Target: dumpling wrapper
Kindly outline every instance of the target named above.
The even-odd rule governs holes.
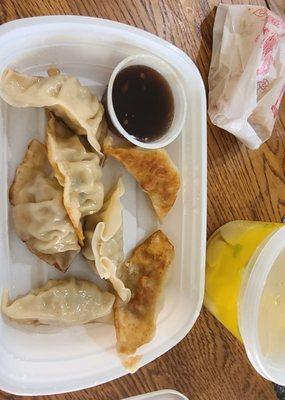
[[[7,290],[4,291],[2,302],[2,313],[12,320],[25,324],[37,323],[47,325],[80,325],[92,322],[111,313],[115,296],[108,292],[101,291],[93,282],[73,278],[63,280],[50,280],[42,287],[31,291],[26,295],[17,299],[10,304]]]
[[[62,189],[53,175],[52,170],[47,158],[46,146],[34,139],[30,144],[25,155],[23,162],[18,166],[15,177],[10,189],[9,195],[12,206],[12,213],[15,229],[17,234],[20,238],[26,244],[30,251],[49,264],[54,266],[63,272],[68,269],[73,259],[80,250],[77,237],[63,205],[63,194]]]
[[[162,149],[154,150],[148,150],[135,147],[113,147],[111,138],[109,136],[104,142],[103,151],[106,156],[111,156],[118,160],[137,181],[142,189],[147,193],[151,201],[157,216],[162,220],[172,208],[175,202],[180,185],[180,181],[179,172],[166,151]]]
[[[122,209],[122,205],[120,200],[125,191],[122,179],[120,178],[115,189],[106,196],[102,210],[98,213],[88,218],[85,227],[85,231],[86,241],[85,246],[82,251],[84,256],[88,259],[92,261],[91,266],[98,273],[100,277],[111,282],[115,290],[123,301],[129,301],[131,294],[130,290],[126,288],[121,278],[121,266],[124,260],[123,245],[123,232]]]
[[[124,303],[121,299],[117,298],[114,305],[114,318],[117,340],[117,351],[123,361],[123,365],[129,370],[133,372],[137,369],[140,356],[136,355],[136,351],[143,345],[151,341],[154,336],[156,328],[156,319],[159,309],[160,301],[163,289],[168,273],[169,268],[174,257],[174,248],[165,234],[159,230],[154,233],[150,236],[134,250],[130,259],[124,264],[122,272],[124,284],[131,290],[132,296],[128,303]]]
[[[46,141],[49,160],[53,168],[56,177],[64,190],[63,202],[68,214],[74,227],[80,242],[82,246],[84,238],[81,219],[85,216],[93,214],[99,211],[103,205],[104,195],[104,188],[101,181],[102,173],[102,169],[99,164],[100,160],[98,155],[90,151],[88,151],[78,136],[71,131],[63,122],[57,119],[50,113],[48,116],[48,120],[46,132]]]
[[[72,76],[66,75],[57,75],[45,77],[31,76],[19,73],[11,69],[6,69],[3,73],[0,82],[0,93],[2,98],[9,104],[15,107],[46,107],[56,115],[62,119],[67,125],[79,135],[86,135],[90,144],[100,155],[100,145],[98,141],[100,136],[104,136],[107,130],[107,125],[104,115],[104,108],[96,96],[86,87],[81,85],[78,79]]]

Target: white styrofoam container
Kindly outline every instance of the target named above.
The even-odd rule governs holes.
[[[158,391],[152,392],[144,394],[138,396],[130,397],[124,400],[188,400],[187,397],[176,391],[172,390],[160,390]]]
[[[206,228],[206,106],[204,86],[200,75],[194,63],[180,50],[166,41],[136,28],[110,21],[86,17],[64,16],[53,16],[18,20],[0,26],[0,74],[6,66],[31,74],[44,74],[49,66],[57,66],[62,72],[76,75],[96,93],[102,94],[113,69],[124,57],[140,52],[149,52],[167,61],[179,74],[186,92],[188,108],[185,126],[180,137],[167,148],[172,158],[180,170],[182,181],[181,191],[174,207],[166,218],[162,228],[174,244],[176,253],[171,275],[165,291],[164,306],[158,318],[157,333],[153,341],[141,348],[142,366],[157,358],[175,345],[188,333],[199,315],[203,299]],[[115,333],[112,325],[98,324],[62,329],[43,326],[37,327],[22,327],[0,318],[0,389],[20,395],[50,394],[77,390],[97,385],[119,377],[127,373],[116,356],[115,345]],[[9,288],[12,298],[24,294],[32,288],[44,283],[48,278],[63,277],[61,273],[37,259],[34,255],[30,254],[14,233],[8,200],[8,188],[29,141],[33,138],[44,139],[44,111],[39,109],[15,109],[1,101],[0,152],[1,173],[0,180],[1,199],[0,220],[0,295],[3,288]],[[104,173],[104,181],[108,187],[121,173],[125,178],[126,192],[123,201],[125,207],[124,216],[125,250],[127,254],[141,239],[159,226],[145,195],[120,165],[113,160],[108,160]],[[79,256],[66,275],[75,275],[92,280],[96,279],[84,260]]]

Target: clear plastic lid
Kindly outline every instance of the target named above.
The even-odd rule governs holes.
[[[249,359],[256,370],[260,374],[265,378],[280,385],[285,385],[285,348],[283,343],[285,322],[284,310],[285,304],[284,286],[285,280],[285,225],[267,239],[259,248],[249,265],[246,277],[245,275],[239,305],[239,326],[244,345]]]

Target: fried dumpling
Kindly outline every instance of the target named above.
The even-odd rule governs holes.
[[[106,197],[102,210],[98,213],[88,217],[85,226],[85,235],[86,237],[85,246],[82,251],[84,256],[88,259],[92,261],[91,265],[98,273],[101,278],[109,280],[117,293],[123,301],[129,301],[131,294],[129,289],[125,287],[121,277],[121,267],[124,260],[123,245],[122,205],[120,199],[124,193],[124,187],[122,179],[119,179],[116,188],[109,193]]]
[[[87,150],[79,136],[75,134],[61,121],[57,119],[50,113],[48,116],[48,121],[46,133],[46,139],[48,155],[49,160],[54,170],[55,175],[59,182],[64,187],[64,194],[63,198],[65,207],[78,236],[79,240],[82,245],[84,237],[82,227],[81,219],[87,215],[93,214],[99,211],[103,205],[104,195],[104,189],[101,181],[102,173],[102,169],[99,164],[100,160],[98,155],[93,152]]]
[[[127,304],[117,297],[114,306],[114,318],[117,340],[117,351],[122,358],[125,366],[132,371],[136,368],[139,357],[135,355],[138,348],[147,343],[153,338],[156,328],[156,319],[159,306],[159,302],[170,265],[174,256],[174,248],[165,234],[159,230],[154,233],[135,249],[130,259],[123,264],[122,274],[125,285],[130,289],[132,296]]]
[[[115,296],[108,292],[101,291],[93,282],[77,279],[73,277],[65,280],[50,280],[42,287],[31,291],[26,295],[17,299],[10,303],[8,293],[5,289],[2,301],[2,313],[11,319],[23,324],[38,323],[48,325],[80,325],[92,322],[111,313]]]
[[[156,150],[147,150],[135,147],[113,147],[110,136],[104,141],[103,151],[106,156],[111,156],[118,160],[137,181],[142,189],[147,193],[151,201],[155,211],[159,218],[162,220],[171,209],[176,199],[180,184],[179,172],[166,151],[162,149]]]
[[[33,140],[30,144],[24,158],[23,162],[18,166],[14,180],[11,186],[9,195],[12,206],[12,214],[16,232],[20,239],[25,242],[30,251],[46,262],[64,272],[67,270],[76,254],[79,252],[80,248],[76,234],[63,205],[63,194],[62,189],[54,176],[47,157],[46,147],[37,140]]]
[[[57,75],[45,77],[31,76],[19,73],[10,69],[6,69],[2,75],[0,83],[0,93],[2,98],[9,104],[15,107],[46,107],[59,117],[73,130],[79,135],[86,135],[90,143],[96,151],[100,153],[100,145],[98,141],[101,135],[105,134],[107,127],[104,115],[104,109],[96,95],[92,94],[88,88],[81,85],[77,78],[67,75]]]

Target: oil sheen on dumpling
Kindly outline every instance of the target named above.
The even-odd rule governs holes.
[[[107,126],[104,115],[104,109],[96,95],[92,94],[88,88],[81,85],[77,78],[67,75],[57,75],[45,77],[31,76],[19,73],[10,69],[6,69],[2,75],[0,83],[1,97],[9,104],[15,107],[46,107],[63,120],[72,129],[79,135],[86,135],[90,143],[95,150],[100,153],[100,145],[98,141],[100,136],[104,136]]]
[[[115,290],[123,301],[129,301],[131,294],[129,289],[125,287],[121,279],[121,273],[120,269],[124,259],[123,248],[122,208],[120,199],[124,192],[124,187],[122,179],[119,179],[116,188],[107,195],[102,209],[100,212],[88,218],[85,227],[86,243],[83,249],[83,255],[88,259],[92,261],[91,265],[98,273],[101,278],[110,280]]]
[[[153,338],[156,328],[156,318],[158,313],[160,300],[168,271],[174,256],[174,247],[164,233],[160,230],[155,232],[142,243],[136,247],[130,259],[123,264],[122,271],[122,278],[126,287],[131,290],[132,296],[128,303],[123,302],[117,297],[114,306],[114,318],[117,340],[117,350],[126,368],[133,372],[137,369],[140,356],[136,355],[138,348],[147,343]]]
[[[50,165],[47,158],[46,146],[34,139],[30,144],[28,148],[23,161],[17,169],[13,184],[11,186],[9,195],[12,206],[12,213],[15,230],[20,239],[25,242],[28,248],[41,259],[65,272],[80,249],[77,237],[71,222],[63,205],[63,194],[62,189],[54,176]]]
[[[2,302],[2,313],[11,319],[21,323],[38,323],[48,325],[80,325],[92,322],[109,314],[112,310],[115,297],[111,293],[101,291],[93,282],[77,279],[73,277],[65,280],[50,280],[42,287],[31,291],[26,295],[17,299],[9,304],[9,297],[7,291],[4,291]]]
[[[75,229],[81,245],[84,238],[81,221],[82,217],[93,214],[99,211],[103,205],[104,195],[104,189],[101,180],[102,174],[102,170],[99,164],[99,156],[93,152],[87,150],[79,137],[75,134],[61,121],[57,119],[51,114],[49,114],[46,135],[46,140],[49,160],[54,170],[55,175],[59,182],[64,187],[64,205]]]
[[[164,149],[150,150],[137,147],[121,147],[112,145],[112,140],[109,136],[104,142],[103,151],[106,156],[111,156],[118,160],[136,180],[142,189],[149,197],[156,213],[161,221],[166,216],[173,206],[175,202],[180,185],[180,179],[178,170],[170,158],[168,154]]]

